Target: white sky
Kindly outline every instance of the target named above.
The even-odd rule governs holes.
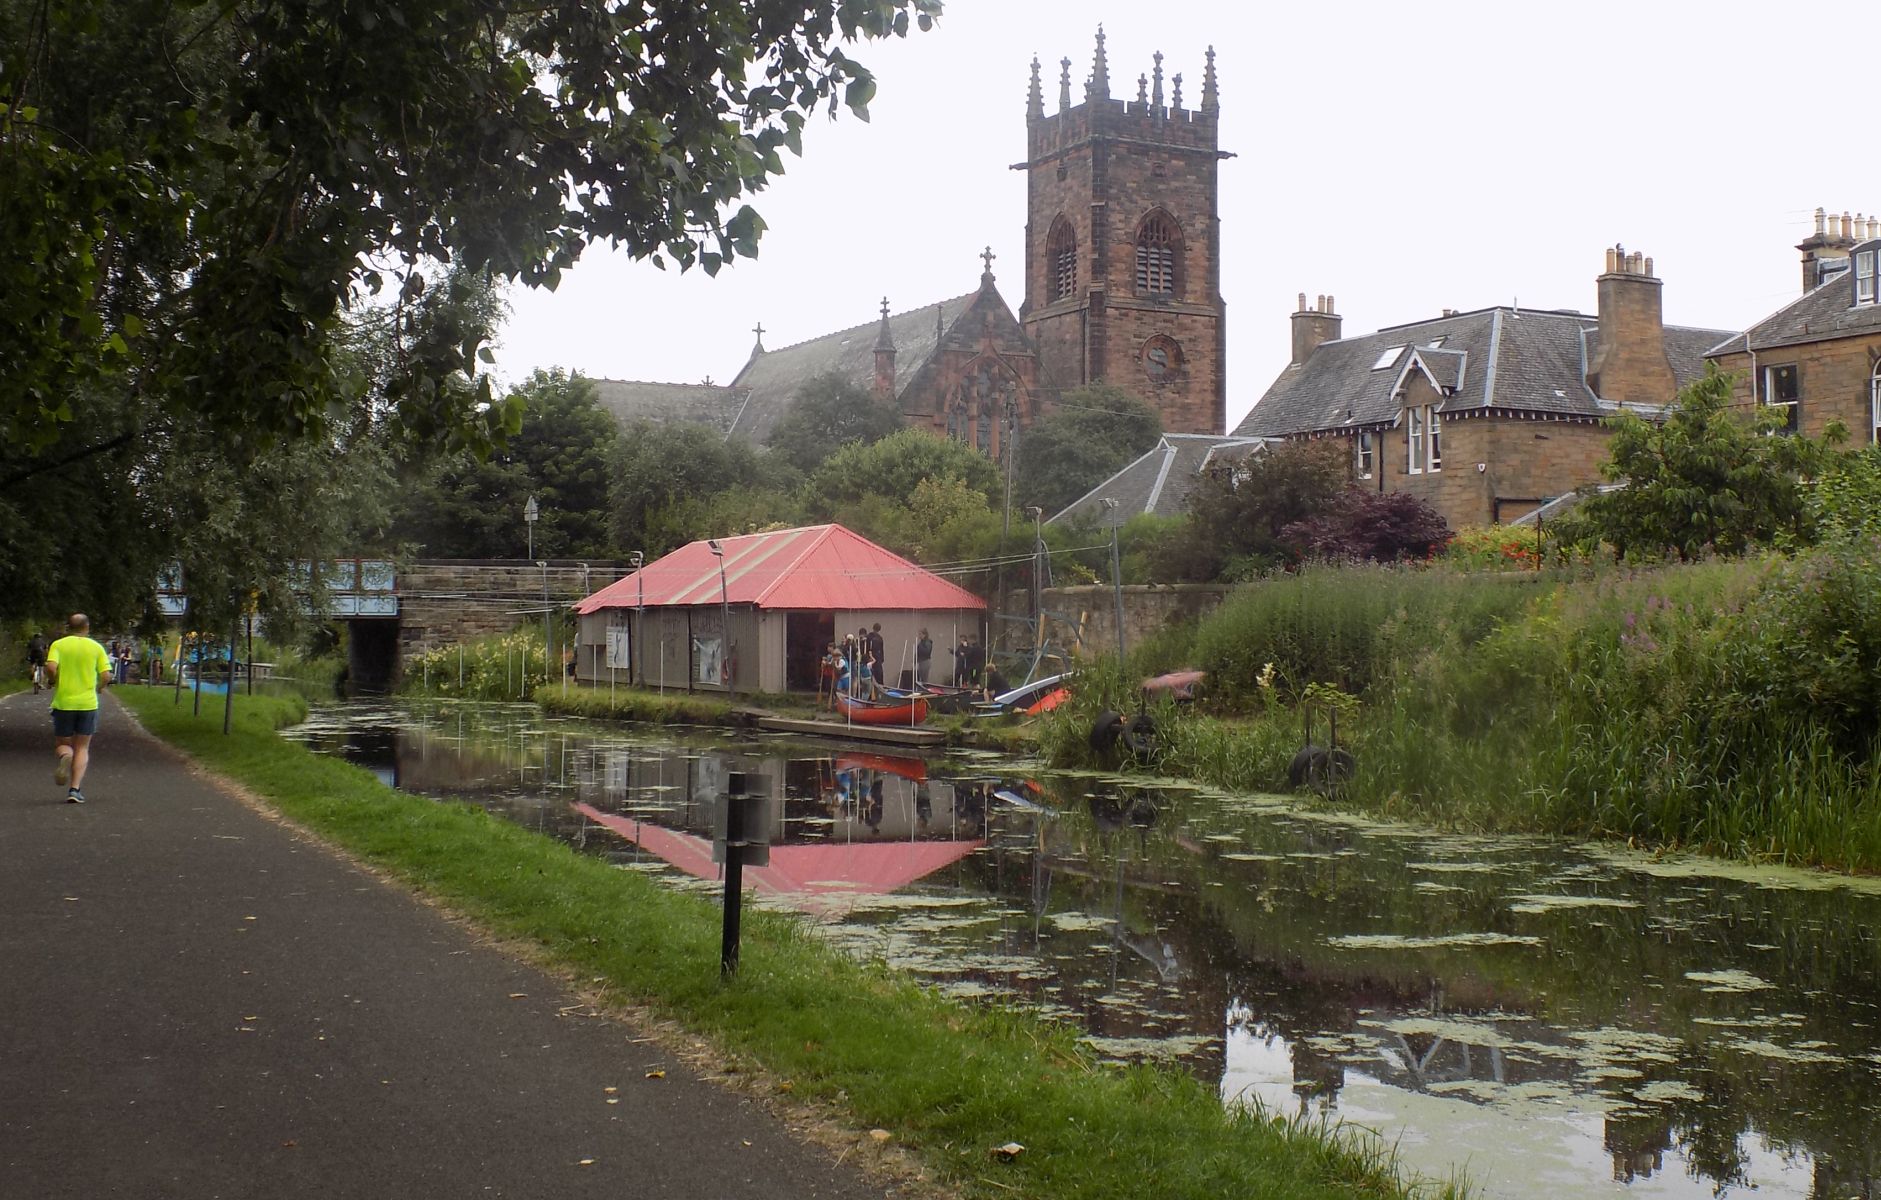
[[[786,159],[787,175],[752,200],[769,225],[757,257],[708,276],[662,271],[594,247],[554,293],[517,293],[497,358],[506,381],[551,365],[616,379],[730,382],[748,355],[757,321],[772,349],[874,319],[884,294],[898,313],[973,290],[989,242],[1002,293],[1016,312],[1023,299],[1024,174],[1007,168],[1025,156],[1024,103],[1032,53],[1043,62],[1047,112],[1056,111],[1058,59],[1071,56],[1074,104],[1090,71],[1096,24],[1106,27],[1113,96],[1130,98],[1155,49],[1165,52],[1165,74],[1183,73],[1185,105],[1199,104],[1205,46],[1216,46],[1222,110],[1220,185],[1231,429],[1286,363],[1297,292],[1335,294],[1346,334],[1509,301],[1592,312],[1604,248],[1618,242],[1655,258],[1668,323],[1742,329],[1801,291],[1796,244],[1811,232],[1815,206],[1872,212],[1881,201],[1872,51],[1861,67],[1848,54],[1874,42],[1860,7],[1648,0],[1539,6],[1519,0],[1265,5],[1224,0],[951,0],[935,31],[856,50],[879,79],[870,121],[811,119],[802,160]]]

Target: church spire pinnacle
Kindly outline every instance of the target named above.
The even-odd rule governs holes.
[[[888,299],[884,297],[881,303],[878,335],[874,348],[878,350],[892,350],[896,349],[890,327],[889,318],[890,305]]]
[[[1203,112],[1218,112],[1219,104],[1215,63],[1215,51],[1212,45],[1207,48],[1205,69],[1200,107]]]
[[[1110,89],[1104,31],[1100,22],[1097,29],[1092,76],[1087,86],[1086,99],[1110,99]]]
[[[1043,105],[1041,81],[1041,64],[1035,53],[1030,63],[1030,77],[1027,100],[1027,118],[1043,117]]]
[[[1161,51],[1156,51],[1153,55],[1152,88],[1152,105],[1159,110],[1164,106],[1163,67],[1163,55]]]
[[[1059,95],[1059,112],[1068,111],[1071,106],[1070,73],[1072,61],[1068,56],[1061,60],[1061,73]]]

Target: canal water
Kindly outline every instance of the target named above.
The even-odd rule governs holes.
[[[1102,1056],[1173,1061],[1218,1084],[1224,1100],[1376,1130],[1417,1173],[1440,1179],[1461,1171],[1485,1196],[1792,1197],[1825,1200],[1881,1196],[1881,883],[1548,840],[1461,837],[1300,811],[1284,800],[1062,772],[992,755],[923,760],[744,737],[681,734],[544,717],[531,706],[417,704],[324,709],[291,734],[318,751],[346,756],[404,791],[468,802],[678,888],[713,891],[712,805],[732,771],[756,772],[769,783],[770,866],[746,872],[760,901],[803,911],[835,942],[963,996],[1018,1000],[1078,1025]]]

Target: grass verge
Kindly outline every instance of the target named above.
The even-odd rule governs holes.
[[[756,911],[745,922],[741,974],[728,986],[717,979],[719,920],[715,904],[676,893],[465,805],[440,804],[392,791],[365,771],[284,742],[274,731],[306,711],[297,698],[238,697],[234,734],[223,737],[219,712],[197,718],[162,695],[129,690],[120,696],[152,732],[263,797],[294,821],[503,937],[535,945],[553,963],[583,977],[603,977],[626,999],[687,1028],[790,1085],[793,1095],[833,1105],[861,1127],[884,1127],[943,1183],[964,1196],[1058,1198],[1393,1197],[1415,1194],[1386,1148],[1221,1106],[1213,1090],[1184,1072],[1158,1067],[1106,1068],[1077,1045],[1072,1031],[1019,1011],[953,1002],[877,964],[861,963],[827,947],[793,917]],[[992,1148],[1015,1140],[1027,1149],[1013,1161],[995,1160]],[[1457,1195],[1458,1188],[1431,1186],[1430,1195]]]

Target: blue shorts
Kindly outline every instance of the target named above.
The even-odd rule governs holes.
[[[61,710],[54,708],[52,712],[53,724],[55,737],[69,737],[77,735],[90,736],[95,734],[97,728],[98,710]]]

